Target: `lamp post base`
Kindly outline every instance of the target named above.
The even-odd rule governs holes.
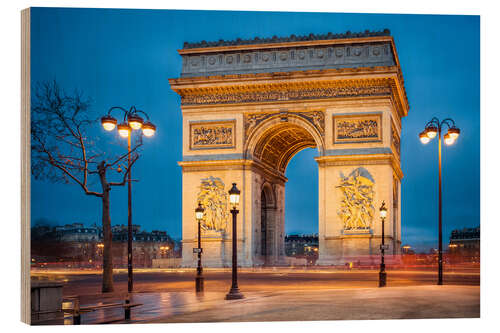
[[[196,292],[203,292],[204,290],[204,277],[200,276],[196,276],[195,282],[196,286]]]
[[[239,288],[231,288],[229,292],[225,297],[226,300],[228,300],[243,299],[244,297],[244,296],[239,290]]]
[[[384,272],[379,272],[379,287],[385,287],[386,285],[387,274],[384,270]]]

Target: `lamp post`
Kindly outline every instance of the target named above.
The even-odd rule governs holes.
[[[133,106],[128,110],[118,106],[114,106],[109,109],[107,114],[101,118],[101,124],[106,131],[111,131],[116,127],[120,136],[123,138],[127,138],[128,154],[128,169],[131,165],[131,139],[132,131],[142,129],[142,133],[147,137],[150,137],[154,135],[156,131],[156,126],[149,121],[149,117],[145,112],[138,110]],[[128,246],[127,250],[128,260],[128,292],[133,292],[133,274],[132,251],[132,241],[133,237],[132,226],[132,209],[131,170],[128,170],[127,180],[128,184]],[[123,122],[117,125],[117,119],[111,116],[112,110],[119,110],[124,113]],[[146,116],[147,120],[146,122],[138,115],[140,113]]]
[[[195,210],[195,213],[196,219],[198,223],[198,248],[196,249],[198,254],[197,271],[195,282],[196,288],[196,292],[203,292],[204,290],[204,279],[202,275],[202,270],[203,272],[201,261],[202,250],[201,245],[201,222],[204,216],[204,209],[199,201],[198,206]]]
[[[438,149],[439,171],[439,227],[438,225],[439,233],[438,264],[438,285],[443,285],[443,260],[442,237],[442,177],[441,164],[442,166],[441,157],[441,135],[443,127],[446,125],[448,129],[447,133],[445,134],[443,138],[446,145],[452,145],[460,134],[460,130],[455,126],[455,122],[451,119],[447,118],[440,122],[435,116],[425,125],[424,131],[419,134],[420,139],[423,144],[427,144],[432,139],[438,136]]]
[[[237,215],[239,212],[237,209],[238,203],[239,205],[240,192],[236,186],[236,183],[232,183],[232,187],[229,191],[230,199],[230,203],[232,207],[231,211],[232,215],[232,285],[230,290],[224,299],[228,300],[241,299],[245,297],[240,293],[237,282]]]
[[[381,260],[379,276],[379,287],[385,287],[386,285],[386,280],[387,274],[385,270],[385,264],[384,260],[385,252],[385,219],[387,215],[387,209],[385,206],[385,201],[383,201],[381,206],[379,210],[380,210],[380,215],[382,223],[382,239],[380,248],[381,252]]]

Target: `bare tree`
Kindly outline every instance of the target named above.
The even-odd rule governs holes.
[[[117,182],[108,181],[108,171],[122,172],[120,164],[127,158],[128,153],[107,160],[104,153],[100,152],[95,143],[88,134],[92,126],[96,126],[98,120],[90,118],[90,100],[84,98],[81,92],[76,91],[72,94],[68,94],[61,89],[56,81],[40,83],[36,85],[32,99],[31,122],[32,173],[36,179],[43,179],[55,182],[73,183],[79,186],[86,195],[94,196],[100,198],[102,203],[103,255],[103,269],[102,292],[113,292],[112,238],[110,212],[110,191],[113,186],[122,186],[126,183],[129,170],[139,157],[137,150],[142,144],[141,136],[131,149],[131,162],[129,167],[124,167],[123,179]],[[89,187],[97,181],[92,182],[88,180],[95,177],[100,182],[100,189],[96,190]]]

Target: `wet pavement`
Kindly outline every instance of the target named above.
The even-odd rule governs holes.
[[[134,292],[130,297],[131,303],[144,304],[132,309],[131,320],[125,320],[123,307],[103,309],[82,314],[81,324],[119,323],[257,321],[390,319],[417,318],[479,318],[480,303],[479,270],[445,271],[445,286],[435,286],[436,274],[432,271],[388,271],[388,288],[377,288],[378,270],[306,270],[272,269],[265,270],[243,269],[239,275],[239,287],[245,296],[243,300],[227,301],[223,299],[231,284],[231,270],[215,269],[205,271],[205,293],[198,295],[194,292],[194,270],[145,270],[134,271]],[[31,274],[34,278],[64,281],[63,293],[66,298],[73,296],[78,297],[81,307],[125,302],[127,279],[126,271],[115,271],[115,293],[100,294],[101,275],[96,271],[36,271]],[[39,324],[73,324],[72,317],[67,315],[64,319]]]
[[[437,318],[478,318],[480,314],[480,306],[479,287],[465,286],[439,286],[346,289],[322,290],[309,290],[304,292],[290,291],[284,291],[260,293],[247,293],[245,299],[234,301],[224,301],[220,300],[210,308],[198,311],[189,309],[181,314],[164,316],[148,322],[166,323],[217,322],[281,321],[342,320],[395,319]]]
[[[123,320],[123,309],[106,309],[88,313],[82,315],[82,324],[123,323],[177,323],[222,322],[277,321],[338,320],[399,319],[434,318],[478,318],[480,314],[479,286],[419,286],[417,287],[396,287],[320,290],[261,292],[247,292],[244,299],[230,301],[224,300],[225,292],[205,292],[202,296],[192,292],[136,293],[131,296],[131,303],[141,303],[145,305],[133,309],[131,320]],[[72,320],[68,317],[64,324],[72,324]],[[108,302],[114,301],[108,298]]]

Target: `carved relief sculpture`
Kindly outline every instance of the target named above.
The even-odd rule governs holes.
[[[286,112],[274,111],[276,112],[260,113],[256,113],[246,114],[244,123],[245,131],[245,138],[248,138],[252,131],[263,121],[271,117],[281,114],[286,116],[291,115],[295,115],[300,117],[304,119],[313,125],[323,137],[324,135],[324,113],[321,111],[292,112]]]
[[[394,125],[392,125],[392,143],[394,146],[398,155],[400,155],[400,138],[398,134],[398,133],[394,127]]]
[[[346,177],[341,173],[340,176],[340,185],[336,187],[339,188],[343,196],[341,203],[341,207],[338,213],[342,220],[344,230],[370,230],[375,210],[373,204],[374,191],[373,189],[374,181],[372,177],[365,168],[360,167],[354,170],[350,175]]]
[[[364,115],[362,116],[334,116],[334,143],[349,143],[358,142],[381,141],[381,120],[380,115]]]
[[[190,137],[191,149],[229,148],[233,148],[235,145],[235,124],[233,120],[229,122],[212,122],[190,123]]]
[[[188,92],[181,93],[181,105],[194,105],[242,103],[276,101],[314,99],[350,97],[375,96],[387,96],[391,95],[392,89],[389,82],[381,79],[380,85],[372,85],[356,87],[357,86],[347,87],[338,87],[333,83],[329,85],[325,83],[324,86],[319,86],[315,88],[304,87],[299,84],[290,84],[283,90],[283,86],[274,85],[270,85],[264,89],[248,87],[244,90],[240,90],[237,86],[233,86],[230,92],[223,91],[214,93],[204,93],[203,91],[198,93]]]
[[[202,230],[209,230],[222,231],[226,230],[229,215],[228,202],[228,195],[224,184],[220,178],[210,176],[201,180],[200,191],[198,194],[197,200],[201,203],[205,210],[205,214],[201,224]]]

